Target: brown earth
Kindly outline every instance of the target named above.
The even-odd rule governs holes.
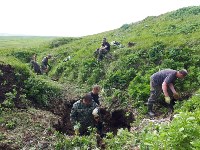
[[[7,93],[11,91],[12,91],[14,85],[16,85],[15,78],[14,70],[10,65],[6,65],[0,64],[0,103],[2,103],[5,99],[6,98],[5,95]]]
[[[14,90],[16,90],[16,94],[14,99],[14,103],[17,108],[24,108],[24,107],[20,101],[20,96],[23,92],[24,85],[23,82],[20,81],[23,80],[23,76],[21,79],[17,79],[17,76],[15,74],[14,69],[11,65],[5,64],[0,64],[0,103],[4,102],[4,101],[6,98],[6,93],[10,93],[8,92],[14,93]]]

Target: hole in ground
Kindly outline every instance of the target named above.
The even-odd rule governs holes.
[[[131,126],[130,124],[135,120],[133,113],[126,109],[117,109],[110,111],[106,108],[100,108],[100,112],[102,119],[104,125],[103,130],[104,133],[111,132],[116,135],[118,129],[123,128],[127,128],[129,131]],[[77,100],[72,100],[70,101],[60,102],[60,104],[53,104],[54,108],[51,108],[51,112],[52,110],[53,112],[61,117],[58,122],[59,123],[54,124],[54,126],[53,127],[58,131],[62,133],[64,133],[68,135],[74,135],[74,131],[70,121],[70,115],[71,109],[73,105]]]

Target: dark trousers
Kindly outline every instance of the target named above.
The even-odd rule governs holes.
[[[102,49],[101,48],[97,49],[94,53],[96,57],[97,55],[98,62],[99,60],[100,62],[107,53],[109,51],[103,48]]]
[[[149,110],[152,110],[153,105],[157,100],[158,102],[158,99],[162,93],[163,92],[162,89],[162,85],[155,85],[153,80],[151,80],[150,83],[150,97],[148,99],[148,106]],[[170,99],[171,97],[171,101],[170,104],[165,104],[169,107],[167,108],[173,109],[173,105],[175,104],[173,97],[173,94],[169,87],[168,86],[168,91],[167,89]]]

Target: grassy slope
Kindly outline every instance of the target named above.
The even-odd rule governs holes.
[[[49,76],[59,78],[60,82],[72,81],[81,87],[84,87],[87,92],[91,85],[95,83],[101,84],[105,91],[101,94],[108,97],[116,96],[125,97],[125,101],[120,101],[126,105],[128,100],[132,105],[137,96],[137,101],[142,98],[142,102],[146,99],[149,93],[149,76],[154,72],[162,68],[169,67],[175,69],[183,68],[186,63],[191,74],[185,82],[185,93],[195,91],[199,85],[200,76],[199,71],[199,54],[200,48],[199,43],[200,39],[199,35],[200,29],[200,7],[192,7],[190,8],[185,8],[156,17],[148,17],[143,21],[127,25],[124,25],[119,29],[90,36],[83,37],[75,40],[70,40],[65,44],[58,47],[51,48],[45,43],[53,39],[36,39],[20,40],[16,39],[12,40],[6,39],[6,42],[0,38],[1,46],[1,52],[0,60],[4,62],[13,65],[21,66],[21,64],[28,63],[28,59],[22,60],[25,52],[27,57],[31,57],[34,52],[38,53],[38,61],[40,62],[43,56],[50,53],[55,57],[50,62],[53,67],[49,75]],[[100,64],[96,63],[96,60],[93,55],[94,50],[99,47],[102,37],[107,37],[109,42],[115,40],[120,42],[126,47],[120,48],[112,47],[111,52],[113,57],[112,60],[106,59]],[[174,59],[168,58],[166,54],[171,49],[175,49],[175,51],[183,51],[183,55],[186,55],[185,51],[189,51],[188,60],[184,58],[180,61],[177,57]],[[163,61],[160,63],[154,62],[150,56],[151,52],[157,48],[154,47],[160,47],[157,49],[161,52],[164,48],[164,52],[159,58]],[[134,47],[128,48],[126,44],[130,41],[138,43]],[[71,60],[67,62],[62,62],[68,55],[72,56]],[[21,63],[19,60],[11,61],[14,57],[23,61]],[[131,97],[127,96],[127,92],[128,90]],[[181,88],[182,81],[177,88]],[[3,133],[0,137],[4,139]],[[173,66],[174,63],[178,65]],[[123,88],[120,87],[124,84]],[[130,76],[126,75],[130,73]]]
[[[14,37],[9,40],[1,39],[0,37],[0,42],[3,42],[1,47],[11,45],[12,48],[3,49],[0,51],[1,55],[0,60],[4,60],[4,62],[10,63],[9,59],[18,58],[24,63],[28,63],[33,53],[38,53],[38,62],[40,63],[43,57],[49,53],[53,54],[53,59],[49,62],[53,65],[49,75],[50,76],[57,79],[61,82],[73,82],[81,87],[84,87],[88,91],[93,84],[98,83],[105,89],[105,95],[113,97],[120,94],[126,97],[123,101],[133,101],[141,103],[147,99],[149,88],[149,78],[151,74],[163,68],[167,68],[178,69],[185,68],[191,71],[198,72],[197,66],[199,63],[199,42],[200,22],[199,7],[191,7],[189,8],[185,8],[156,17],[149,17],[139,22],[131,24],[126,24],[118,29],[90,36],[79,38],[64,38],[56,39],[39,37],[29,38],[22,37],[22,39]],[[107,37],[108,41],[118,41],[124,46],[123,48],[111,47],[112,60],[106,59],[101,63],[97,63],[93,55],[93,53],[100,45],[102,37]],[[137,43],[134,47],[128,48],[127,44],[130,40]],[[197,89],[197,85],[193,85],[192,90],[187,89],[183,92],[190,93]],[[67,62],[62,62],[67,56],[71,56],[71,60]],[[187,82],[189,85],[189,80],[194,77],[194,72],[189,78]],[[196,76],[193,82],[200,83]],[[52,46],[52,44],[57,42],[58,46]],[[64,40],[63,44],[58,42]],[[140,91],[136,91],[138,86],[138,90],[143,89]],[[187,55],[190,56],[187,60]],[[128,95],[123,93],[127,93],[128,90]]]
[[[29,36],[31,37],[26,36],[22,37],[24,36],[0,36],[0,48],[1,50],[5,48],[7,49],[14,48],[20,48],[33,47],[37,47],[37,46],[42,44],[48,41],[52,41],[50,40],[55,39],[55,37],[40,37],[34,36],[36,37]]]
[[[179,69],[184,68],[188,69],[192,75],[188,77],[188,81],[193,78],[197,85],[192,85],[192,90],[186,89],[185,93],[190,93],[196,90],[199,83],[199,81],[192,72],[198,72],[197,64],[199,64],[199,42],[200,22],[199,7],[192,7],[190,8],[185,8],[156,17],[148,17],[142,21],[128,25],[124,25],[120,28],[115,30],[81,38],[80,40],[72,41],[69,43],[53,49],[51,51],[54,56],[54,65],[50,75],[60,79],[58,80],[62,82],[69,81],[74,82],[82,86],[86,85],[86,91],[89,90],[90,86],[96,83],[101,84],[104,88],[107,96],[115,95],[119,89],[122,93],[127,90],[128,90],[133,100],[131,101],[143,101],[147,99],[149,89],[148,84],[150,75],[160,69],[165,68]],[[101,64],[96,63],[96,59],[94,58],[93,53],[100,45],[102,37],[107,37],[108,41],[118,41],[126,47],[120,48],[112,47],[111,50],[112,60],[106,59]],[[128,48],[126,44],[130,41],[138,43],[134,47]],[[135,87],[140,87],[141,91],[139,94],[134,94]],[[69,54],[72,58],[69,62],[63,62],[63,61]],[[108,92],[114,88],[113,93]],[[126,102],[129,96],[127,96]],[[136,93],[138,92],[136,88]]]

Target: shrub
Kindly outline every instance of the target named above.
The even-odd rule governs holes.
[[[61,92],[61,87],[60,87],[52,82],[46,80],[35,76],[31,77],[30,76],[26,82],[25,80],[25,86],[27,98],[31,100],[36,103],[40,104],[44,106],[48,106],[50,100],[54,99],[58,97],[60,97],[59,96]]]

